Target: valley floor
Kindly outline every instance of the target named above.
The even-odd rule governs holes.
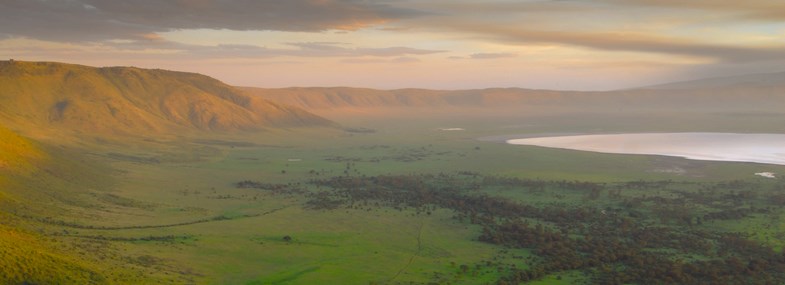
[[[84,166],[72,169],[68,164],[41,170],[46,176],[10,180],[5,217],[24,233],[42,241],[24,243],[40,252],[59,247],[67,260],[83,259],[73,265],[88,274],[74,276],[93,283],[230,284],[508,284],[526,281],[551,284],[602,283],[696,283],[729,280],[736,283],[781,281],[785,207],[784,181],[753,175],[762,172],[785,173],[785,167],[760,164],[693,161],[670,157],[604,154],[509,145],[477,138],[497,135],[587,131],[586,127],[571,121],[500,119],[485,121],[453,119],[437,121],[347,121],[348,132],[306,132],[286,131],[256,136],[232,136],[140,142],[138,147],[105,144],[63,155],[56,160]],[[607,124],[603,131],[621,131],[643,123],[625,121],[631,125]],[[647,275],[640,263],[666,268]],[[50,273],[36,270],[19,276],[33,276]],[[42,193],[27,198],[23,189]]]

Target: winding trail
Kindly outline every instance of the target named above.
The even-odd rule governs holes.
[[[229,217],[221,215],[203,219],[178,223],[158,225],[142,225],[122,226],[114,227],[100,226],[84,225],[73,223],[69,223],[61,221],[54,221],[40,220],[43,222],[49,224],[63,226],[71,228],[95,230],[117,230],[140,229],[163,228],[191,225],[205,223],[225,221],[235,220],[245,218],[249,218],[262,216],[271,214],[290,207],[294,205],[289,205],[282,207],[273,209],[262,213],[250,214],[234,217]]]
[[[424,226],[425,222],[421,221],[420,225],[419,225],[416,238],[417,242],[417,246],[416,250],[411,256],[406,264],[388,281],[392,282],[396,279],[411,266],[412,263],[416,256],[417,256],[421,253],[422,249],[422,233]]]

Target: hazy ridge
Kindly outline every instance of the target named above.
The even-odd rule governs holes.
[[[460,109],[503,111],[559,111],[616,112],[648,110],[652,111],[723,112],[745,112],[752,111],[779,112],[785,109],[785,73],[774,73],[699,80],[623,90],[599,92],[562,91],[515,88],[497,88],[470,90],[437,90],[415,89],[382,90],[342,87],[285,88],[273,89],[240,87],[248,94],[299,107],[318,113],[343,112],[349,110],[359,111],[424,108],[453,110]]]
[[[768,73],[748,74],[733,76],[720,77],[669,83],[644,87],[637,89],[668,89],[672,90],[685,89],[709,89],[732,88],[764,88],[768,87],[775,88],[783,88],[785,85],[785,72],[779,72],[777,73]]]

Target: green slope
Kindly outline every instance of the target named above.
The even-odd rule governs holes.
[[[58,235],[63,232],[63,227],[47,222],[50,217],[64,218],[88,211],[93,211],[84,199],[87,194],[84,188],[105,188],[111,179],[108,175],[106,167],[86,160],[83,155],[41,144],[23,137],[0,125],[0,284],[148,284],[162,282],[155,277],[144,276],[124,259],[113,252],[112,248],[104,244],[83,241]]]
[[[0,126],[0,177],[3,172],[27,172],[31,170],[31,160],[44,158],[44,155],[42,151],[35,147],[33,143],[2,126]]]
[[[106,280],[94,269],[94,265],[69,255],[58,250],[52,245],[36,235],[0,224],[0,274],[0,284],[103,284]]]
[[[0,211],[0,268],[0,284],[90,284],[102,281],[90,265],[55,249],[48,241],[22,228],[23,221],[18,220],[4,211]],[[28,176],[35,171],[35,164],[48,156],[32,142],[0,126],[0,204],[4,210],[9,208],[17,200],[11,198],[7,190],[15,185],[15,178],[22,176]]]

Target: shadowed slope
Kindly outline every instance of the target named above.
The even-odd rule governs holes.
[[[71,130],[88,133],[112,133],[117,134],[160,133],[195,130],[206,131],[251,131],[269,128],[309,126],[329,126],[331,122],[300,109],[273,103],[261,98],[249,97],[215,79],[199,74],[125,67],[98,68],[60,63],[4,61],[0,63],[0,117],[4,117],[14,125],[26,127],[45,127]]]

